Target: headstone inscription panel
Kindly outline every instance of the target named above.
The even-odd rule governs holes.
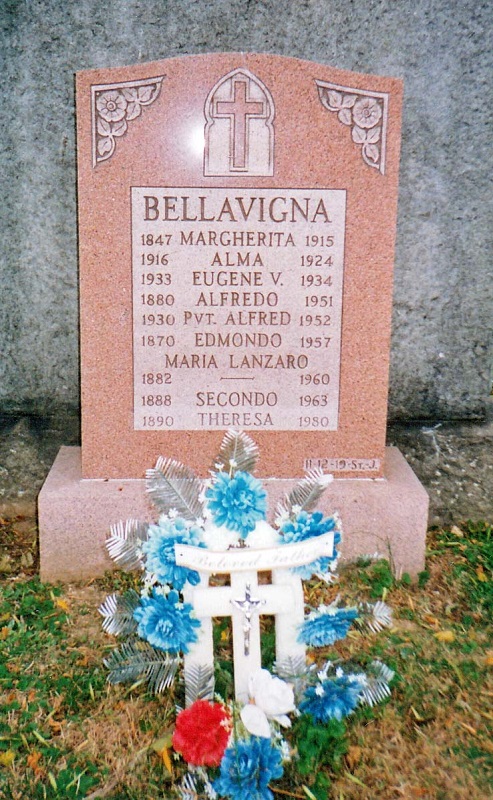
[[[300,476],[304,469],[319,466],[340,476],[381,477],[384,457],[393,256],[396,211],[402,86],[400,80],[345,72],[308,62],[278,56],[235,53],[185,57],[118,69],[81,72],[77,77],[82,388],[83,474],[86,478],[140,478],[160,453],[183,460],[205,475],[225,429],[232,427],[250,431],[262,450],[261,474],[283,478]]]

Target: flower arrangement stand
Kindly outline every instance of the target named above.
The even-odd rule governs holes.
[[[233,632],[233,651],[235,694],[237,701],[248,702],[248,677],[261,667],[260,614],[275,615],[276,659],[279,665],[289,659],[305,661],[306,647],[298,641],[299,628],[304,619],[304,600],[302,579],[288,568],[309,564],[315,559],[332,553],[334,534],[331,532],[301,544],[261,549],[247,548],[204,554],[204,549],[183,545],[175,545],[176,564],[199,570],[200,583],[195,586],[188,584],[183,588],[184,600],[191,604],[202,625],[198,632],[198,641],[190,645],[189,651],[184,657],[185,681],[197,669],[214,669],[213,637],[213,617],[231,616]],[[209,586],[210,576],[214,573],[230,574],[230,586]],[[270,570],[272,577],[272,584],[259,584],[258,574]],[[209,561],[209,568],[204,570],[203,563]]]

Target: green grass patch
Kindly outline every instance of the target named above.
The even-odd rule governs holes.
[[[442,552],[446,549],[453,548],[456,555],[456,560],[452,569],[452,580],[457,581],[466,598],[471,611],[481,615],[483,622],[489,624],[493,613],[493,526],[483,521],[476,522],[468,521],[461,529],[455,528],[450,531],[443,531],[438,536],[438,552]],[[481,620],[475,619],[476,624]]]
[[[384,599],[394,610],[394,628],[373,634],[352,629],[349,637],[327,650],[327,657],[350,658],[363,666],[378,657],[396,672],[390,699],[374,708],[361,707],[343,723],[316,726],[306,715],[294,720],[296,750],[275,797],[309,797],[328,800],[395,797],[396,775],[410,796],[449,800],[487,796],[493,784],[492,722],[493,670],[491,619],[493,608],[493,533],[490,524],[469,522],[459,528],[432,532],[427,566],[414,584],[406,576],[396,579],[389,561],[360,563],[344,570],[339,585],[329,588],[315,581],[307,587],[309,605],[331,602],[339,592],[348,606],[360,600]],[[89,587],[53,587],[27,576],[7,579],[0,588],[0,800],[78,800],[96,792],[108,800],[170,800],[182,769],[172,756],[173,774],[169,773],[162,758],[151,748],[173,720],[176,696],[151,697],[143,686],[108,686],[102,659],[117,642],[102,633],[97,608],[105,594],[135,587],[135,576],[112,571]],[[233,690],[231,620],[222,618],[214,628],[217,691],[231,696]],[[274,657],[274,633],[271,618],[262,618],[264,665],[270,667]]]

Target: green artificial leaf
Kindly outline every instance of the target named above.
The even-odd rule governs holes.
[[[202,490],[202,482],[187,466],[173,459],[167,459],[160,457],[157,462],[155,468],[147,470],[146,474],[147,490],[159,511],[165,513],[173,509],[183,518],[194,522],[203,515],[202,506],[199,498]]]
[[[280,517],[291,516],[294,505],[300,510],[309,511],[314,508],[320,498],[329,484],[332,480],[332,476],[326,474],[320,469],[316,469],[308,472],[304,478],[279,502],[276,508],[276,516]]]
[[[258,448],[254,441],[245,433],[233,430],[229,430],[226,434],[221,444],[220,450],[214,462],[214,469],[222,468],[227,472],[233,474],[238,471],[249,472],[253,472],[258,458]]]
[[[110,556],[120,568],[128,571],[137,570],[142,570],[144,566],[141,554],[142,545],[147,541],[149,525],[145,523],[134,519],[130,519],[124,522],[121,521],[111,527],[110,535],[106,541],[106,546]]]
[[[211,666],[194,664],[185,668],[185,703],[187,707],[197,700],[211,700],[214,696],[214,670]]]
[[[168,653],[154,648],[148,643],[138,638],[129,640],[113,651],[103,662],[109,671],[108,680],[111,684],[116,684],[129,681],[144,681],[148,683],[149,690],[157,695],[172,685],[177,670],[182,660],[179,656],[172,655]]]
[[[114,635],[128,635],[135,632],[137,628],[137,622],[134,618],[133,613],[140,602],[140,595],[134,590],[129,590],[123,595],[113,594],[108,596],[98,610],[103,617],[103,630],[108,633]]]
[[[390,607],[382,601],[378,601],[375,603],[360,603],[358,607],[358,617],[354,622],[361,628],[367,628],[373,632],[379,632],[385,627],[391,627],[392,623],[392,611]]]

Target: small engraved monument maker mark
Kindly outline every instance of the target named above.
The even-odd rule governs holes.
[[[205,130],[204,175],[208,176],[257,175],[273,175],[274,129],[273,125],[274,107],[272,97],[264,84],[247,70],[238,69],[229,73],[217,82],[209,94],[205,104],[206,125]]]

